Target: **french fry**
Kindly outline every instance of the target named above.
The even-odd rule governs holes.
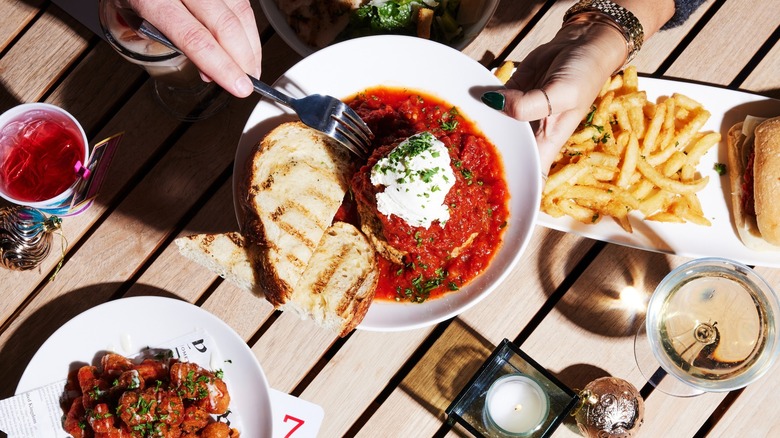
[[[570,180],[577,180],[583,173],[587,172],[588,168],[583,161],[581,161],[566,166],[553,174],[549,175],[542,194],[546,194],[557,188],[560,185]]]
[[[663,189],[679,194],[694,193],[699,191],[705,187],[709,179],[708,175],[696,181],[688,182],[683,182],[666,177],[649,164],[646,160],[639,160],[637,163],[637,169],[649,180],[657,186]]]
[[[701,129],[711,115],[699,103],[687,96],[678,93],[658,99],[657,103],[649,102],[644,91],[638,89],[638,79],[635,68],[629,67],[620,75],[616,75],[605,83],[589,114],[569,139],[552,167],[543,192],[541,209],[554,217],[567,215],[584,223],[595,223],[605,216],[609,216],[628,233],[632,232],[630,213],[637,210],[647,220],[674,223],[688,222],[704,226],[712,225],[704,215],[697,193],[707,185],[709,177],[700,175],[696,168],[703,156],[720,141],[720,134],[712,132],[702,133]]]
[[[638,139],[633,134],[629,134],[628,144],[625,149],[625,154],[623,158],[623,162],[620,169],[620,174],[617,180],[617,186],[624,188],[628,187],[634,174],[639,156],[639,146]]]
[[[494,74],[499,80],[502,84],[506,84],[513,74],[514,72],[515,66],[512,61],[505,61],[495,70]]]
[[[417,36],[421,38],[430,39],[431,35],[431,28],[434,17],[434,10],[427,8],[418,8],[417,25]]]

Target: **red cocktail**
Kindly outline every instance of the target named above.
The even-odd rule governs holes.
[[[44,104],[30,104],[16,107],[4,114],[0,130],[0,194],[5,198],[18,204],[47,206],[65,200],[79,176],[77,172],[77,163],[86,164],[87,158],[86,140],[83,130],[71,116],[59,108]]]

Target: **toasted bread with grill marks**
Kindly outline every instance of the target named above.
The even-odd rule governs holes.
[[[355,328],[363,319],[373,299],[378,279],[377,261],[373,249],[364,235],[352,225],[344,222],[336,222],[326,230],[303,275],[288,298],[276,308],[292,312],[304,319],[310,318],[318,325],[333,331],[343,337]],[[201,234],[177,238],[175,242],[183,255],[204,266],[242,289],[261,294],[264,288],[257,282],[253,262],[257,255],[257,246],[247,245],[241,234],[233,232],[221,234]]]
[[[335,222],[324,234],[323,238],[310,260],[306,270],[290,297],[280,308],[286,311],[292,311],[304,319],[311,318],[319,325],[334,331],[344,336],[357,326],[365,315],[372,301],[378,280],[378,268],[374,250],[364,235],[352,225],[344,222]]]
[[[347,151],[325,135],[298,122],[288,122],[280,125],[267,134],[257,147],[248,163],[247,179],[244,183],[243,209],[244,219],[242,232],[249,242],[258,247],[259,279],[264,288],[266,299],[277,307],[287,302],[307,266],[325,231],[330,225],[347,191],[351,164]]]
[[[176,244],[181,254],[194,261],[239,287],[250,292],[263,294],[256,279],[255,261],[257,257],[256,251],[248,247],[243,236],[238,231],[219,234],[201,234],[186,236],[175,239]]]

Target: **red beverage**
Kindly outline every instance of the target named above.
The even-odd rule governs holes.
[[[50,111],[30,110],[10,120],[0,132],[0,186],[7,196],[22,202],[40,202],[56,197],[72,186],[78,177],[74,165],[80,161],[84,164],[86,151],[82,133],[79,127],[66,115]]]

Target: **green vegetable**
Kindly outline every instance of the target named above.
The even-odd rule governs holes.
[[[431,6],[422,0],[388,0],[383,3],[379,1],[371,1],[355,10],[351,13],[349,24],[337,39],[341,40],[364,36],[382,34],[417,35],[417,21],[418,11],[422,8],[434,10],[434,18],[431,30],[431,39],[445,43],[451,43],[461,36],[463,32],[461,24],[456,19],[461,2],[460,0],[439,1],[438,3],[430,2]]]
[[[722,175],[726,174],[726,165],[722,163],[715,163],[714,165],[714,169],[718,174],[722,176]]]

